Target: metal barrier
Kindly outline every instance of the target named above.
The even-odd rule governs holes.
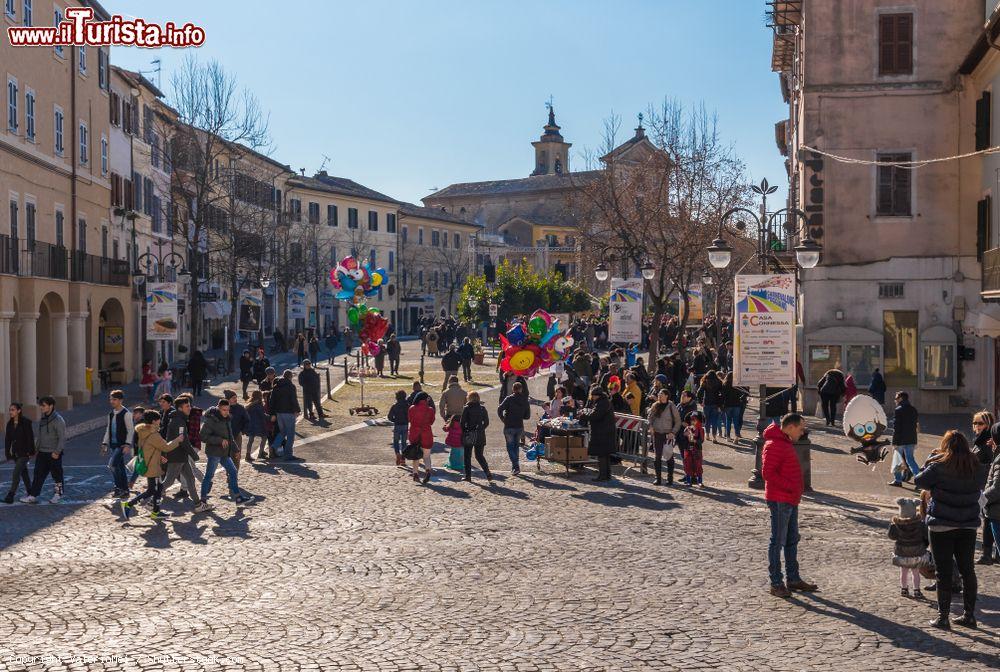
[[[647,466],[652,461],[648,454],[649,450],[649,423],[644,417],[621,413],[616,413],[616,451],[614,455],[623,461],[630,461],[634,463],[625,469],[623,476],[631,469],[638,465],[645,473]]]

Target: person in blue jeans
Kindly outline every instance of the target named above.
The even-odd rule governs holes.
[[[918,411],[909,401],[908,393],[901,391],[896,393],[895,398],[896,405],[893,416],[893,429],[892,444],[894,449],[905,463],[914,477],[921,471],[914,454],[918,440]],[[888,484],[895,487],[902,487],[904,476],[903,469],[895,470],[894,479]]]
[[[398,390],[395,395],[395,402],[388,412],[387,418],[393,425],[393,436],[392,445],[395,455],[396,466],[405,466],[405,459],[402,454],[407,444],[407,438],[409,426],[408,421],[408,412],[410,404],[407,399],[407,394],[405,390]]]
[[[524,420],[529,419],[531,414],[530,405],[530,399],[527,391],[520,381],[512,384],[512,393],[502,400],[498,409],[498,414],[504,425],[503,433],[512,468],[512,475],[516,476],[520,473],[519,464],[520,438],[524,430]]]
[[[277,454],[283,443],[285,448],[281,454],[286,460],[294,460],[293,449],[296,421],[301,410],[298,399],[298,393],[292,380],[293,374],[291,370],[286,370],[281,377],[276,379],[269,399],[270,410],[277,428],[276,435],[271,447],[272,454]]]
[[[226,472],[229,492],[233,501],[239,505],[253,500],[241,491],[238,484],[238,471],[233,459],[240,449],[235,440],[230,423],[230,403],[222,398],[216,406],[205,412],[200,434],[206,453],[207,463],[201,487],[201,500],[205,503],[212,488],[214,475],[220,463]]]
[[[114,486],[114,497],[119,498],[128,496],[130,485],[126,468],[126,459],[131,452],[134,441],[134,430],[133,413],[123,405],[124,395],[123,390],[114,390],[110,393],[109,400],[111,408],[107,418],[106,427],[101,446],[102,455],[110,454],[108,467],[112,474]]]

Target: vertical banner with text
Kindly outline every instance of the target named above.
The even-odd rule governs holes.
[[[263,290],[258,288],[256,289],[248,289],[241,292],[237,316],[237,330],[243,332],[257,332],[261,331],[262,319],[263,297]]]
[[[795,381],[795,318],[796,304],[795,279],[793,274],[770,274],[766,275],[737,275],[735,281],[734,381],[738,385],[792,386]]]
[[[287,310],[287,316],[289,320],[300,319],[304,320],[307,316],[306,297],[306,292],[305,288],[297,287],[291,287],[288,289]]]
[[[146,336],[147,340],[178,340],[178,302],[177,283],[165,282],[163,283],[147,283],[146,301],[147,313],[147,321]]]
[[[611,281],[611,291],[609,301],[609,318],[608,341],[613,342],[625,343],[641,341],[642,329],[643,283],[641,278],[622,279],[614,278]]]

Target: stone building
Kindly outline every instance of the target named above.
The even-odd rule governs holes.
[[[0,408],[12,401],[22,401],[29,416],[37,416],[36,398],[51,394],[63,408],[88,400],[91,395],[85,383],[86,370],[108,370],[113,381],[130,380],[136,372],[134,311],[130,310],[130,279],[127,261],[114,258],[106,243],[110,226],[109,106],[111,73],[107,49],[91,47],[13,48],[6,39],[0,47],[0,63],[4,78],[3,108],[6,113],[0,137],[0,192],[7,202],[0,229],[0,373]],[[50,24],[59,19],[67,3],[35,2],[7,2],[0,17],[1,26]],[[95,1],[69,3],[93,7],[100,20],[109,20],[107,12]]]
[[[809,233],[824,246],[819,267],[800,272],[802,300],[800,358],[805,370],[808,410],[816,401],[815,385],[826,370],[835,366],[854,375],[859,389],[865,390],[876,367],[882,370],[890,391],[906,390],[922,412],[961,412],[995,405],[994,349],[978,327],[992,311],[980,297],[981,245],[977,250],[977,215],[983,195],[980,159],[954,160],[914,167],[912,161],[959,155],[974,150],[975,106],[980,93],[962,85],[959,69],[983,29],[984,0],[952,0],[903,4],[890,0],[863,0],[848,3],[772,0],[767,3],[774,32],[773,63],[790,116],[776,125],[777,144],[788,160],[791,201],[809,215]]]

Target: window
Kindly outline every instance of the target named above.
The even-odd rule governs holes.
[[[97,49],[98,58],[99,89],[107,91],[109,87],[108,66],[108,55],[106,51],[100,48]]]
[[[996,236],[992,230],[991,221],[991,211],[992,213],[991,196],[986,197],[977,202],[977,235],[976,242],[977,260],[982,261],[984,253],[988,249],[991,242]]]
[[[64,247],[64,213],[58,209],[55,214],[55,244],[59,247]]]
[[[109,241],[108,230],[107,226],[102,226],[101,249],[101,256],[106,259],[108,256]]]
[[[387,213],[386,218],[386,231],[389,233],[396,233],[396,214],[392,213]]]
[[[85,46],[79,46],[79,61],[78,59],[79,67],[79,72],[82,74],[86,74],[87,70],[87,54]]]
[[[19,235],[18,201],[13,199],[9,203],[10,235],[12,241],[16,243],[18,239]]]
[[[377,267],[377,256],[376,249],[372,248],[369,255],[369,261],[370,267],[374,268]]]
[[[152,217],[153,209],[153,181],[149,177],[143,178],[143,213]]]
[[[36,238],[36,205],[32,202],[25,202],[26,220],[26,238],[29,250],[34,249],[34,245]]]
[[[34,142],[36,134],[35,115],[35,93],[30,89],[26,89],[25,98],[25,117],[26,127],[25,134],[27,139]]]
[[[448,233],[446,231],[442,233],[442,238],[441,242],[443,247],[446,248],[448,247],[449,239]]]
[[[912,180],[911,170],[894,165],[879,165],[877,169],[877,192],[876,215],[881,216],[911,216],[911,189]],[[912,161],[912,153],[883,153],[878,155],[878,162],[886,164],[891,164]]]
[[[310,224],[319,224],[319,214],[320,210],[319,203],[313,202],[308,202],[308,220]]]
[[[418,245],[423,245],[424,239],[424,231],[422,227],[418,229]]]
[[[431,246],[440,246],[440,233],[436,230],[432,230],[431,235]]]
[[[159,196],[152,194],[150,198],[151,206],[150,208],[152,221],[151,224],[153,233],[162,233],[162,221],[161,202]]]
[[[456,233],[454,234],[453,235],[453,240],[454,248],[458,250],[461,246],[460,239],[460,234]]]
[[[80,121],[79,128],[79,161],[81,165],[86,165],[89,159],[88,150],[89,146],[88,131],[86,123]]]
[[[143,183],[142,178],[138,172],[133,172],[132,186],[133,200],[132,209],[137,210],[142,210],[143,206]]]
[[[108,141],[106,137],[102,136],[101,141],[101,174],[107,176],[109,167],[108,162]]]
[[[955,389],[957,385],[957,336],[953,330],[942,325],[936,325],[925,331],[921,336],[921,351],[922,363],[920,388],[925,389]]]
[[[912,56],[913,40],[913,15],[908,12],[898,14],[883,14],[879,16],[879,74],[888,76],[912,74],[913,70]]]
[[[112,242],[112,258],[118,260],[120,255],[120,244],[118,239],[114,239]]]
[[[881,347],[877,345],[858,345],[845,345],[845,372],[851,372],[859,388],[866,388],[870,384],[873,372],[877,368],[881,368]]]
[[[55,7],[54,12],[54,25],[57,26],[63,21],[63,14],[61,9]],[[64,55],[63,47],[62,45],[58,45],[54,47],[55,53],[61,57]]]
[[[17,133],[18,127],[18,85],[16,80],[12,78],[8,78],[7,88],[8,100],[8,123],[7,128],[12,133]]]
[[[15,4],[14,0],[5,0],[5,14],[13,19],[15,16]]]
[[[390,250],[388,253],[388,266],[387,270],[390,272],[394,271],[394,252]]]
[[[888,388],[912,388],[917,386],[917,357],[918,311],[883,311],[883,345],[885,370],[883,375]]]
[[[297,199],[289,199],[289,214],[291,221],[296,222],[301,222],[301,200]]]
[[[991,109],[991,92],[985,91],[976,104],[975,150],[980,151],[989,148],[991,140],[991,125],[990,121]]]
[[[54,151],[57,156],[63,156],[64,152],[64,131],[63,127],[64,123],[64,116],[62,110],[56,106],[54,113]]]
[[[32,0],[23,0],[23,12],[22,21],[24,26],[32,26]]]
[[[327,204],[327,225],[332,227],[336,227],[339,225],[338,218],[338,207],[334,204]]]
[[[378,231],[378,212],[370,210],[368,212],[368,231]]]
[[[904,298],[904,283],[878,283],[878,299],[889,299]]]
[[[160,168],[161,163],[160,156],[159,138],[155,133],[151,137],[151,152],[150,150],[151,164],[153,167]]]
[[[330,262],[332,266],[336,266],[340,261],[338,257],[337,250],[336,246],[332,246],[330,250]]]
[[[408,239],[408,227],[403,225],[402,230],[402,243],[406,243]]]
[[[85,253],[87,249],[86,223],[85,219],[78,219],[78,227],[77,231],[78,235],[78,246],[77,244],[78,251]]]
[[[152,144],[153,130],[152,121],[153,123],[151,108],[147,105],[143,105],[143,140],[148,144]]]
[[[358,229],[358,208],[348,208],[348,228],[353,229]]]

